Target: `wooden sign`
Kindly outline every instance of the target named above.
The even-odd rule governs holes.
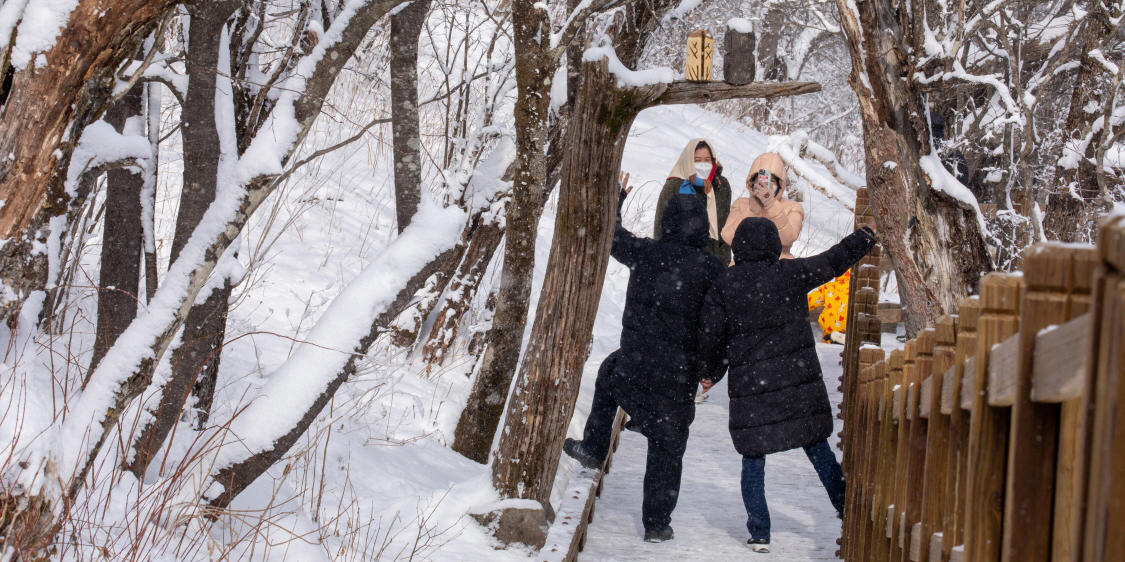
[[[724,36],[723,51],[723,82],[734,85],[743,85],[753,83],[755,76],[755,49],[756,39],[752,30],[741,31],[729,26]]]
[[[714,44],[712,35],[705,30],[695,30],[689,34],[687,44],[687,51],[685,75],[685,79],[689,81],[711,81]]]

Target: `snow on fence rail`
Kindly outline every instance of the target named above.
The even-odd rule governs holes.
[[[537,558],[538,562],[577,562],[578,553],[584,550],[588,525],[593,521],[595,502],[602,492],[605,474],[610,471],[613,455],[619,445],[619,436],[627,420],[624,410],[619,409],[613,425],[610,450],[601,471],[592,471],[578,464],[568,483],[565,494],[548,531],[547,539]]]
[[[859,282],[856,322],[849,322],[842,389],[844,467],[848,488],[839,556],[848,560],[935,562],[1125,560],[1125,417],[1118,414],[1125,388],[1125,217],[1103,220],[1097,248],[1043,243],[1027,249],[1022,274],[990,273],[982,279],[979,295],[961,301],[957,315],[947,315],[888,357],[880,347],[862,344],[879,323],[866,307],[869,289]],[[866,193],[857,204],[857,224],[865,220]]]

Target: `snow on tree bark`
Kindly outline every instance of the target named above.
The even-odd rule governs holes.
[[[216,90],[218,86],[220,57],[225,55],[221,45],[227,22],[238,6],[235,1],[204,3],[191,8],[191,22],[185,67],[190,80],[181,113],[183,148],[183,181],[170,260],[175,262],[216,197],[220,160],[222,154],[216,109]],[[166,383],[155,416],[140,433],[135,442],[136,455],[129,467],[140,478],[180,418],[180,413],[194,388],[197,401],[195,408],[201,427],[209,412],[221,356],[218,352],[224,338],[231,283],[226,280],[213,289],[204,301],[192,307],[186,318],[180,346],[172,352],[172,378]]]
[[[900,10],[883,0],[867,1],[857,5],[844,0],[838,0],[841,23],[852,58],[851,84],[857,95],[863,124],[869,194],[875,209],[880,239],[896,271],[907,333],[911,335],[936,321],[939,315],[955,310],[955,302],[973,293],[982,273],[992,269],[975,208],[941,189],[945,179],[922,171],[922,157],[931,152],[929,126],[922,95],[914,80],[914,60],[906,53],[924,53],[923,48],[906,42],[924,39],[907,33],[917,22],[909,18],[923,18],[923,11]]]
[[[514,0],[513,5],[513,39],[516,61],[517,99],[515,107],[516,155],[511,199],[507,207],[504,258],[492,327],[489,332],[481,369],[459,423],[452,449],[479,463],[486,462],[518,362],[529,305],[537,229],[542,210],[542,194],[545,188],[547,165],[545,152],[551,83],[559,60],[542,39],[550,36],[551,28],[547,12],[529,0]]]
[[[142,224],[141,191],[145,181],[139,170],[118,168],[107,172],[105,209],[98,296],[98,312],[93,355],[89,371],[91,374],[107,350],[134,319],[137,312],[143,237]],[[138,134],[144,131],[141,122],[143,85],[137,85],[107,110],[106,121],[122,134]],[[132,120],[133,130],[126,124]]]
[[[0,321],[11,315],[31,292],[42,289],[46,284],[46,258],[32,249],[46,241],[48,219],[66,212],[70,198],[64,186],[71,153],[78,141],[78,132],[100,117],[108,105],[116,80],[114,74],[121,62],[133,56],[142,39],[148,35],[174,3],[166,0],[125,0],[108,9],[101,0],[80,0],[70,14],[67,23],[51,46],[23,67],[12,66],[11,86],[0,109],[0,153],[10,157],[0,159],[0,197],[5,203],[0,209],[0,239],[9,240],[0,252],[0,281],[13,292],[0,300]]]
[[[406,228],[417,209],[421,197],[422,161],[418,103],[418,51],[419,37],[432,0],[416,0],[391,17],[390,52],[392,134],[396,211],[399,234]]]
[[[1080,62],[1066,119],[1063,153],[1056,165],[1055,180],[1049,191],[1043,226],[1048,239],[1070,242],[1094,242],[1095,218],[1110,205],[1101,198],[1096,157],[1097,148],[1111,131],[1094,125],[1103,117],[1100,111],[1089,111],[1091,105],[1101,109],[1107,96],[1111,94],[1108,87],[1110,73],[1091,52],[1099,52],[1105,40],[1117,28],[1108,20],[1122,17],[1120,4],[1116,5],[1116,14],[1110,14],[1110,8],[1103,0],[1094,0],[1077,39]]]

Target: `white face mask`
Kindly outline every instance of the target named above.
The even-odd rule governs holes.
[[[709,178],[713,168],[713,165],[709,163],[699,162],[694,164],[697,177],[703,179],[707,179]]]

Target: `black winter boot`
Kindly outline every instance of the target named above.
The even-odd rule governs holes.
[[[583,466],[589,469],[596,470],[601,470],[606,459],[598,459],[586,452],[583,446],[583,442],[570,438],[566,438],[563,447],[565,453],[576,460]]]
[[[646,529],[644,539],[645,542],[654,543],[658,543],[667,541],[673,539],[674,537],[673,529],[669,526],[655,529]]]

